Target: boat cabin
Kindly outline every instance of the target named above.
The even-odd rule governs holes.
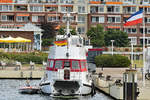
[[[54,59],[56,60],[52,59],[49,59],[48,61],[47,70],[54,71],[58,71],[58,69],[69,69],[71,73],[72,72],[82,72],[87,71],[87,65],[86,60],[81,60],[67,59],[56,59],[58,60]]]

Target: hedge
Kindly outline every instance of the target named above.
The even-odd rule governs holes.
[[[38,64],[42,64],[43,61],[47,61],[48,54],[40,52],[25,53],[6,53],[0,52],[0,59],[2,60],[6,59],[11,60],[18,61],[22,63],[30,63],[28,62],[32,61]]]
[[[98,55],[100,56],[96,56],[95,59],[95,63],[97,67],[129,67],[131,63],[132,62],[128,59],[129,58],[124,56],[118,55]]]

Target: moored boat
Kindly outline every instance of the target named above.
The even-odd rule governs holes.
[[[83,38],[77,35],[71,35],[69,29],[69,20],[67,20],[67,27],[66,34],[64,35],[57,35],[56,37],[56,41],[55,41],[53,46],[50,47],[48,58],[46,71],[44,76],[41,80],[41,90],[43,93],[50,94],[54,96],[62,95],[64,96],[73,95],[86,95],[91,93],[92,89],[91,87],[92,83],[90,76],[88,72],[86,56],[87,51],[83,44]],[[69,18],[70,17],[66,18],[69,19]]]
[[[22,87],[19,89],[19,93],[28,94],[37,94],[40,89],[38,87],[30,86],[24,86],[26,87]]]

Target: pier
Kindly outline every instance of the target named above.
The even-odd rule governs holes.
[[[2,70],[1,68],[0,73],[0,79],[28,79],[26,78],[33,79],[41,79],[39,78],[43,77],[45,69],[44,71],[40,66],[39,68],[37,67],[34,69],[29,68],[31,67],[24,67],[19,70],[20,69],[16,69],[16,67],[6,67],[6,68]]]
[[[107,95],[108,95],[113,98],[119,100],[123,100],[123,74],[126,70],[128,68],[106,68],[102,70],[101,68],[97,68],[96,71],[97,72],[93,75],[94,83],[97,89],[101,91]],[[137,98],[137,100],[149,100],[150,96],[150,80],[146,80],[145,82],[146,82],[145,86],[143,86],[141,70],[139,69],[137,69],[137,79],[138,89],[139,87],[138,91],[140,92]],[[99,73],[104,73],[101,75],[99,75]],[[120,81],[121,79],[121,83]]]

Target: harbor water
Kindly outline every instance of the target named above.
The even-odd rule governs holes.
[[[0,78],[0,100],[63,100],[59,98],[53,98],[49,96],[47,96],[40,94],[29,95],[27,94],[20,94],[18,91],[19,88],[23,86],[24,86],[24,85],[26,82],[26,80],[15,80],[11,79],[11,80],[6,79],[2,79],[2,81]],[[97,92],[93,97],[91,96],[82,96],[76,99],[72,99],[75,100],[112,100],[112,99],[99,92]],[[33,80],[29,82],[31,83],[29,84],[33,85],[37,85],[40,81],[41,80]],[[71,99],[66,99],[69,100]]]

